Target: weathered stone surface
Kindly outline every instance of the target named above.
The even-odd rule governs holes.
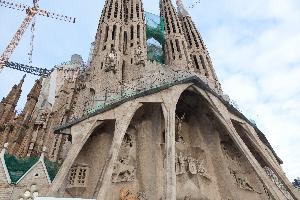
[[[9,141],[11,144],[9,152],[19,157],[39,156],[44,146],[48,149],[47,158],[62,164],[53,182],[50,183],[42,165],[38,164],[20,181],[15,185],[9,184],[5,177],[5,168],[0,166],[0,199],[18,199],[31,197],[36,192],[54,197],[76,197],[85,199],[112,200],[161,200],[220,199],[271,200],[298,199],[280,166],[281,161],[260,131],[232,105],[229,97],[222,92],[206,47],[190,16],[178,0],[178,16],[170,0],[160,1],[161,15],[165,21],[166,41],[164,45],[166,65],[146,60],[146,29],[142,0],[107,0],[103,10],[92,51],[89,66],[84,68],[81,56],[73,55],[71,61],[58,66],[51,76],[36,84],[28,96],[28,101],[22,114],[15,119],[14,109],[20,95],[22,82],[0,103],[0,144]]]

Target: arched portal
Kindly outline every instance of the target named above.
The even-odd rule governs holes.
[[[97,127],[94,130],[76,158],[69,172],[68,177],[68,181],[66,191],[64,197],[73,196],[83,198],[94,198],[98,193],[99,188],[99,184],[103,171],[112,143],[114,132],[115,124],[115,120],[107,120]]]
[[[110,189],[107,193],[106,199],[116,200],[123,199],[147,199],[155,200],[163,198],[164,170],[163,171],[164,144],[163,135],[164,125],[164,121],[160,103],[145,103],[142,107],[137,110],[124,136],[122,144],[113,170]]]
[[[196,91],[191,87],[182,93],[176,107],[176,123],[175,127],[176,153],[175,165],[176,167],[176,175],[177,199],[183,199],[187,198],[196,199],[268,199],[262,183],[259,179],[250,163],[231,138],[226,130],[213,113],[207,101]]]

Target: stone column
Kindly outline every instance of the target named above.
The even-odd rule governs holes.
[[[141,104],[137,105],[131,104],[127,104],[129,105],[125,106],[125,110],[119,112],[119,116],[116,117],[116,120],[114,136],[110,151],[109,150],[109,154],[107,157],[106,163],[102,171],[102,174],[100,178],[99,184],[99,188],[100,188],[97,196],[97,200],[102,200],[106,199],[107,190],[110,188],[111,184],[111,179],[113,171],[114,165],[118,157],[119,151],[125,134],[127,130],[133,116],[137,109],[143,105]]]
[[[175,161],[175,116],[176,104],[172,103],[168,105],[163,104],[162,106],[165,119],[165,145],[166,143],[165,150],[166,151],[165,166],[166,173],[165,181],[166,193],[165,191],[166,199],[169,200],[175,200],[176,198],[176,182]]]

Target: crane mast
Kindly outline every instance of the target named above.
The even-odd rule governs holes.
[[[74,23],[76,19],[74,18],[50,12],[40,9],[38,5],[39,0],[33,0],[33,6],[31,7],[23,4],[15,3],[10,1],[4,0],[0,0],[0,6],[14,9],[22,11],[26,10],[26,16],[6,48],[0,57],[0,73],[7,64],[11,56],[18,45],[28,27],[32,21],[33,21],[31,29],[32,35],[30,45],[30,52],[28,53],[29,57],[29,63],[32,63],[33,44],[35,24],[35,19],[34,19],[37,14],[43,16],[56,19]]]
[[[2,70],[6,61],[8,61],[12,54],[15,49],[19,43],[26,30],[27,29],[35,14],[33,15],[27,15],[21,24],[19,28],[10,42],[1,56],[0,59],[1,64],[3,64],[1,67]]]

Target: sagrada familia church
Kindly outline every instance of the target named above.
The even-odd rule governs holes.
[[[21,113],[16,113],[15,109],[21,94],[25,77],[13,87],[0,104],[0,200],[31,200],[40,197],[93,199],[102,200],[274,200],[299,200],[299,195],[285,175],[281,167],[282,161],[277,155],[263,133],[233,105],[229,97],[223,93],[206,46],[191,17],[180,0],[177,0],[177,10],[170,0],[160,0],[160,13],[158,25],[154,27],[152,15],[144,11],[142,0],[106,0],[99,23],[94,43],[91,49],[89,64],[85,65],[79,55],[73,55],[70,61],[57,66],[49,76],[37,80],[27,97],[26,105]],[[148,40],[155,40],[159,45],[149,45]]]

